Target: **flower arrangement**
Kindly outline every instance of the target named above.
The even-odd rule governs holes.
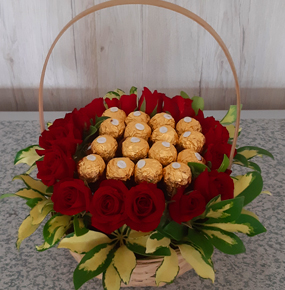
[[[39,251],[44,251],[56,245],[82,255],[82,259],[74,271],[74,285],[77,290],[87,281],[101,274],[104,289],[120,289],[121,283],[129,284],[137,260],[147,257],[164,257],[155,274],[156,285],[173,282],[179,271],[178,255],[182,256],[200,276],[215,281],[212,258],[214,247],[227,254],[237,254],[245,252],[245,247],[235,232],[253,236],[266,231],[256,215],[244,208],[262,192],[263,185],[260,167],[251,160],[256,156],[273,156],[266,150],[252,146],[238,147],[234,153],[233,163],[253,170],[243,175],[235,176],[229,168],[231,151],[237,107],[232,105],[225,117],[220,121],[203,115],[204,102],[202,98],[195,96],[191,99],[184,91],[172,99],[161,93],[144,88],[141,97],[137,99],[137,89],[132,86],[129,95],[118,89],[108,93],[102,98],[95,99],[85,107],[67,114],[64,118],[55,120],[39,137],[39,143],[17,152],[14,164],[24,163],[30,166],[26,173],[13,177],[23,181],[27,186],[13,194],[5,194],[0,197],[18,196],[26,200],[30,213],[22,223],[18,232],[17,247],[38,228],[45,218],[49,217],[43,229],[43,244],[35,247]],[[31,172],[38,168],[37,179],[31,178]]]

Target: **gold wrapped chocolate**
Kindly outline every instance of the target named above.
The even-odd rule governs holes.
[[[178,154],[177,161],[180,162],[187,164],[189,163],[187,162],[194,162],[199,163],[206,164],[206,162],[204,158],[198,153],[194,151],[191,149],[185,149]]]
[[[106,178],[109,179],[114,179],[118,180],[127,181],[133,175],[134,169],[134,164],[129,158],[125,157],[119,157],[121,158],[117,158],[111,159],[107,165]]]
[[[202,149],[205,143],[205,137],[202,133],[195,131],[189,132],[191,131],[187,131],[183,133],[179,138],[178,144],[180,148],[187,149],[191,149],[196,152],[201,152]]]
[[[126,125],[130,124],[129,123],[134,121],[135,122],[141,122],[148,123],[150,119],[149,114],[148,116],[145,112],[139,111],[134,111],[136,112],[131,112],[127,117],[125,120]]]
[[[176,130],[179,136],[183,133],[187,131],[195,131],[202,132],[202,128],[200,124],[196,119],[189,117],[185,117],[179,121],[176,126]]]
[[[125,138],[130,137],[136,137],[148,140],[151,135],[151,129],[146,123],[142,122],[130,122],[126,127],[124,135]]]
[[[102,116],[107,116],[111,118],[114,118],[120,120],[124,122],[126,118],[126,113],[122,110],[116,107],[112,107],[108,109],[103,112]]]
[[[118,143],[117,142],[112,136],[106,135],[102,135],[100,136],[99,136],[92,142],[91,147],[92,152],[98,154],[107,162],[114,157],[118,147]]]
[[[92,183],[97,181],[102,175],[104,171],[105,167],[105,163],[101,156],[100,156],[96,154],[90,154],[79,161],[77,167],[78,174],[80,179],[85,180],[89,183]]]
[[[185,164],[180,162],[173,162],[163,169],[164,182],[165,182],[168,194],[172,196],[176,191],[176,189],[182,186],[188,186],[191,182],[192,176],[190,168]]]
[[[149,124],[152,129],[153,130],[154,130],[162,126],[168,125],[172,127],[173,128],[175,128],[175,121],[173,117],[171,115],[164,112],[163,113],[159,113],[155,115],[150,119]]]
[[[176,149],[173,145],[168,142],[164,141],[158,141],[154,143],[150,149],[149,152],[148,156],[151,158],[158,160],[164,167],[177,159],[177,153]]]
[[[175,130],[171,126],[167,125],[163,126],[162,126],[154,130],[152,134],[151,139],[152,142],[161,141],[166,141],[174,145],[178,142],[178,136]]]
[[[154,159],[150,159],[146,158],[147,159],[142,159],[138,161],[135,167],[135,182],[138,183],[145,182],[157,184],[162,178],[163,176],[163,168],[160,162]]]
[[[146,157],[149,150],[149,145],[147,141],[141,138],[135,137],[128,137],[122,144],[122,155],[129,158],[133,161],[135,162],[138,161],[138,160]]]
[[[99,135],[109,135],[115,138],[116,139],[122,136],[125,128],[125,125],[123,121],[119,119],[111,118],[109,118],[102,122],[102,123],[100,126],[99,131]]]

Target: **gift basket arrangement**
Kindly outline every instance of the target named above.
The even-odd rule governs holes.
[[[24,163],[30,167],[26,172],[13,178],[23,180],[25,187],[12,194],[5,194],[0,197],[17,196],[25,199],[30,212],[20,226],[16,244],[18,249],[23,240],[35,232],[41,223],[45,222],[43,229],[43,244],[35,247],[40,252],[55,246],[68,249],[78,262],[73,278],[75,289],[79,289],[85,282],[95,277],[102,279],[104,289],[115,290],[123,286],[137,286],[162,285],[173,282],[177,276],[192,268],[201,278],[215,279],[215,273],[212,259],[214,248],[224,253],[233,255],[245,252],[244,242],[234,233],[244,233],[250,237],[266,231],[256,215],[244,208],[262,192],[263,183],[260,168],[251,158],[258,156],[274,157],[264,149],[253,146],[236,147],[239,130],[240,103],[238,83],[233,63],[226,47],[210,26],[193,13],[176,5],[158,0],[142,1],[138,3],[162,7],[181,13],[203,25],[215,38],[222,47],[231,66],[236,83],[238,105],[233,105],[221,121],[203,115],[204,101],[200,96],[189,97],[184,91],[171,98],[162,93],[144,88],[140,97],[135,86],[127,93],[119,89],[109,92],[102,98],[97,98],[81,109],[75,109],[63,118],[47,124],[46,130],[43,118],[43,82],[48,59],[56,43],[67,28],[82,17],[100,9],[123,4],[137,4],[139,1],[116,0],[97,5],[78,15],[62,30],[49,51],[42,74],[39,97],[39,107],[42,132],[39,138],[39,144],[27,147],[16,154],[15,164]],[[236,175],[231,169],[233,163],[250,169],[245,175]],[[37,168],[37,179],[31,176]]]

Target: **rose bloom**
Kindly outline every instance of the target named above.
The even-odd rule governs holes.
[[[137,96],[136,94],[132,94],[130,95],[122,95],[120,98],[120,99],[113,98],[112,100],[107,98],[106,100],[105,98],[106,103],[108,106],[108,108],[113,107],[117,107],[125,111],[126,115],[127,115],[132,112],[137,108]]]
[[[219,123],[214,127],[210,128],[206,134],[205,133],[206,142],[205,146],[207,147],[211,144],[220,143],[227,143],[229,138],[229,134],[228,130],[224,126]]]
[[[202,132],[205,136],[211,128],[215,128],[220,122],[213,117],[206,117],[205,119],[204,114],[202,110],[201,112],[200,108],[196,117],[195,115],[195,119],[200,122],[202,128]]]
[[[163,97],[166,95],[162,93],[158,93],[156,89],[152,94],[151,92],[148,88],[144,87],[142,94],[138,102],[138,109],[140,110],[143,103],[145,101],[146,106],[145,113],[150,115],[154,110],[156,107],[158,113],[162,112]]]
[[[145,182],[131,188],[126,196],[125,203],[125,210],[128,217],[126,224],[132,229],[138,231],[146,232],[154,230],[159,224],[163,213],[165,208],[165,200],[163,192],[154,184]]]
[[[72,178],[76,167],[75,163],[72,157],[69,153],[65,152],[58,146],[54,146],[49,150],[47,150],[45,155],[43,161],[37,161],[36,163],[38,168],[38,172],[37,177],[42,180],[43,183],[48,186],[51,186],[55,184],[57,180],[68,178]]]
[[[221,195],[221,200],[225,200],[234,198],[234,183],[232,179],[228,174],[223,172],[219,172],[215,170],[209,172],[206,170],[200,174],[196,179],[194,185],[194,189],[199,191],[205,198],[207,203],[216,196]]]
[[[92,226],[96,228],[105,233],[109,234],[124,225],[127,218],[125,210],[124,198],[128,194],[128,190],[122,181],[116,180],[105,180],[102,181],[98,190],[94,193],[89,210],[92,215],[92,219],[91,220]]]
[[[169,213],[171,218],[176,222],[180,224],[183,222],[187,222],[200,215],[205,211],[206,206],[206,202],[204,196],[197,190],[192,191],[184,194],[184,188],[182,187],[178,189],[176,194],[172,197],[171,202],[169,205]]]
[[[83,181],[79,179],[72,179],[68,179],[62,180],[55,184],[53,189],[53,193],[51,199],[54,203],[54,210],[59,213],[66,215],[74,215],[84,211],[88,211],[88,206],[89,208],[90,201],[92,194],[90,188],[86,187]]]

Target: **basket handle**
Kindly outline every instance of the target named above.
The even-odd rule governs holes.
[[[237,113],[236,126],[231,150],[230,155],[230,163],[229,168],[231,168],[237,141],[240,122],[240,90],[236,70],[231,56],[225,44],[221,38],[213,28],[204,20],[197,15],[183,7],[167,2],[160,0],[111,0],[94,6],[82,12],[76,16],[70,21],[66,24],[55,39],[50,48],[46,57],[43,67],[41,75],[39,90],[39,117],[41,132],[45,130],[45,125],[43,111],[43,87],[45,74],[47,65],[51,54],[56,44],[61,37],[68,28],[80,19],[92,13],[106,8],[123,5],[132,4],[150,5],[151,6],[161,7],[176,12],[185,16],[195,21],[212,35],[222,49],[230,65],[233,75],[235,81],[235,85],[237,100]]]

